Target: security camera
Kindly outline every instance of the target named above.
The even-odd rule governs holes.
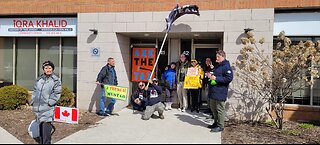
[[[93,34],[97,35],[98,34],[98,30],[94,28],[95,29],[89,29],[89,31],[93,32]]]

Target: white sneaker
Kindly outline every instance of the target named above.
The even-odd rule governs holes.
[[[178,108],[178,111],[181,111],[181,108]]]
[[[172,110],[172,106],[171,108],[172,103],[168,103],[168,109],[171,110]]]
[[[186,110],[184,108],[180,111],[185,112]]]

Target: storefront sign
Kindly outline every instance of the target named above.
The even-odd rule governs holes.
[[[124,87],[115,86],[109,85],[104,85],[105,95],[105,96],[110,98],[114,98],[118,100],[122,100],[124,101],[126,100],[128,88]]]
[[[19,36],[17,37],[26,36],[37,36],[41,37],[54,36],[64,37],[65,36],[76,36],[77,24],[77,19],[75,18],[2,18],[4,19],[0,19],[0,36]]]
[[[139,81],[147,82],[148,78],[149,79],[153,68],[156,60],[156,48],[133,48],[132,55],[132,81],[135,82],[141,82]]]

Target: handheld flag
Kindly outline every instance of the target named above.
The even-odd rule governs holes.
[[[177,5],[170,13],[166,19],[165,19],[167,23],[167,25],[166,29],[168,33],[171,29],[171,27],[174,21],[180,17],[185,14],[195,14],[199,16],[200,16],[199,11],[199,10],[198,6],[194,5],[185,5],[181,7],[177,4]]]
[[[74,108],[64,107],[56,106],[55,108],[54,121],[59,122],[67,123],[72,124],[78,124],[79,116],[79,110],[78,108]]]

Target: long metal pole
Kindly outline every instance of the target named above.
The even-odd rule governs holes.
[[[158,60],[160,56],[164,45],[168,34],[168,32],[167,32],[162,43],[161,47],[157,56],[157,58],[152,71],[150,76],[150,80],[151,79],[153,75],[158,62]],[[147,86],[148,88],[149,85],[149,80]]]

